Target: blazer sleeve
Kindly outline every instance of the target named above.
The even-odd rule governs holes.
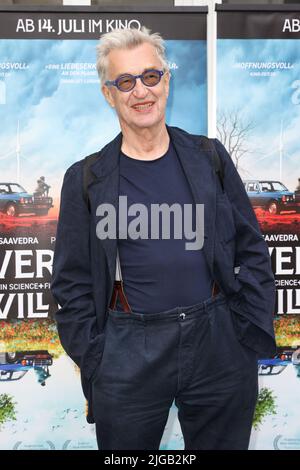
[[[218,139],[214,139],[216,149],[223,163],[224,175],[224,188],[231,205],[236,228],[236,241],[235,264],[241,266],[236,278],[238,294],[231,299],[231,307],[235,313],[236,329],[240,340],[250,347],[254,349],[262,356],[271,355],[276,352],[275,336],[273,323],[276,292],[274,276],[271,265],[271,260],[267,244],[263,237],[254,211],[240,176],[227,150]]]
[[[59,307],[55,315],[57,328],[61,343],[66,352],[79,367],[86,377],[89,378],[97,365],[105,334],[98,332],[96,314],[93,296],[90,262],[90,215],[83,197],[82,162],[77,162],[68,169],[65,174],[61,191],[60,210],[58,222],[52,274],[51,291]]]

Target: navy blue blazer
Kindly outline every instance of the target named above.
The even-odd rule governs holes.
[[[204,204],[204,253],[211,275],[216,281],[221,291],[228,299],[238,340],[258,353],[258,357],[265,357],[276,353],[273,319],[275,300],[275,284],[267,245],[263,238],[254,212],[241,179],[227,151],[218,139],[213,139],[224,167],[224,193],[214,170],[210,151],[201,149],[204,139],[177,128],[167,126],[170,137],[175,148],[190,186],[196,204]],[[104,328],[115,277],[117,240],[111,239],[101,240],[97,238],[96,231],[97,218],[95,209],[103,202],[113,204],[117,211],[119,183],[119,157],[123,134],[119,135],[99,152],[99,157],[90,167],[96,179],[88,186],[91,209],[89,213],[83,194],[83,160],[74,163],[65,173],[62,189],[51,285],[52,294],[60,306],[55,316],[61,343],[66,352],[80,368],[83,391],[89,403],[88,422],[94,422],[92,411],[91,378],[101,359],[105,337]]]

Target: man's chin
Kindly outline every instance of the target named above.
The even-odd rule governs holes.
[[[132,123],[133,127],[137,128],[138,129],[147,129],[154,128],[160,125],[164,122],[163,119],[155,119],[148,117],[144,116],[144,117],[139,119],[135,119]]]

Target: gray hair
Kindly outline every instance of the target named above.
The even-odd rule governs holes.
[[[143,26],[140,30],[136,28],[115,29],[111,32],[105,33],[100,39],[100,43],[96,46],[97,56],[97,60],[96,65],[99,76],[101,80],[101,85],[103,85],[108,78],[107,74],[108,70],[108,56],[111,51],[115,49],[132,49],[144,43],[150,43],[155,49],[165,71],[169,71],[169,66],[165,54],[165,42],[159,33],[151,33],[151,30]]]

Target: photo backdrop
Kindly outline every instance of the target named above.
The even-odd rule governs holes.
[[[171,70],[171,90],[167,112],[167,122],[198,134],[207,134],[206,37],[206,10],[189,8],[155,11],[105,11],[98,8],[28,8],[21,10],[1,7],[0,15],[0,325],[0,449],[96,449],[95,429],[85,421],[85,401],[82,394],[78,369],[61,348],[53,318],[56,307],[49,291],[61,185],[64,172],[75,161],[99,149],[119,132],[117,118],[102,97],[95,65],[95,47],[101,34],[118,27],[139,27],[143,25],[161,33],[167,39],[167,52]],[[300,86],[299,41],[300,29],[299,10],[294,6],[242,7],[218,6],[217,86],[218,92],[218,137],[227,148],[243,180],[271,254],[277,287],[277,296],[274,317],[278,348],[278,356],[258,361],[260,392],[250,445],[250,449],[300,449],[300,409],[297,404],[299,391],[300,304],[299,191],[299,122]],[[183,439],[173,404],[160,449],[184,449]],[[40,189],[44,183],[51,187],[42,194]]]
[[[259,377],[260,391],[256,417],[252,434],[250,449],[300,449],[300,409],[298,400],[300,389],[300,192],[298,180],[300,176],[300,148],[299,139],[300,117],[300,8],[270,6],[259,9],[251,7],[218,6],[217,24],[218,28],[217,53],[217,64],[218,136],[230,153],[243,180],[270,252],[277,289],[277,299],[274,313],[278,352],[277,356],[259,361]]]
[[[206,8],[179,8],[172,10],[124,12],[120,10],[108,11],[97,8],[78,8],[74,7],[38,9],[28,7],[23,10],[0,8],[0,17],[0,281],[0,449],[97,449],[94,425],[87,424],[85,402],[81,389],[79,371],[61,348],[53,316],[57,308],[50,292],[50,283],[61,186],[64,173],[72,163],[100,149],[119,132],[118,120],[102,96],[95,65],[96,56],[95,48],[101,34],[119,27],[147,27],[162,34],[167,44],[167,54],[171,71],[171,88],[167,113],[167,122],[198,134],[207,132],[206,35]],[[183,449],[183,440],[173,405],[161,445],[162,449]]]

